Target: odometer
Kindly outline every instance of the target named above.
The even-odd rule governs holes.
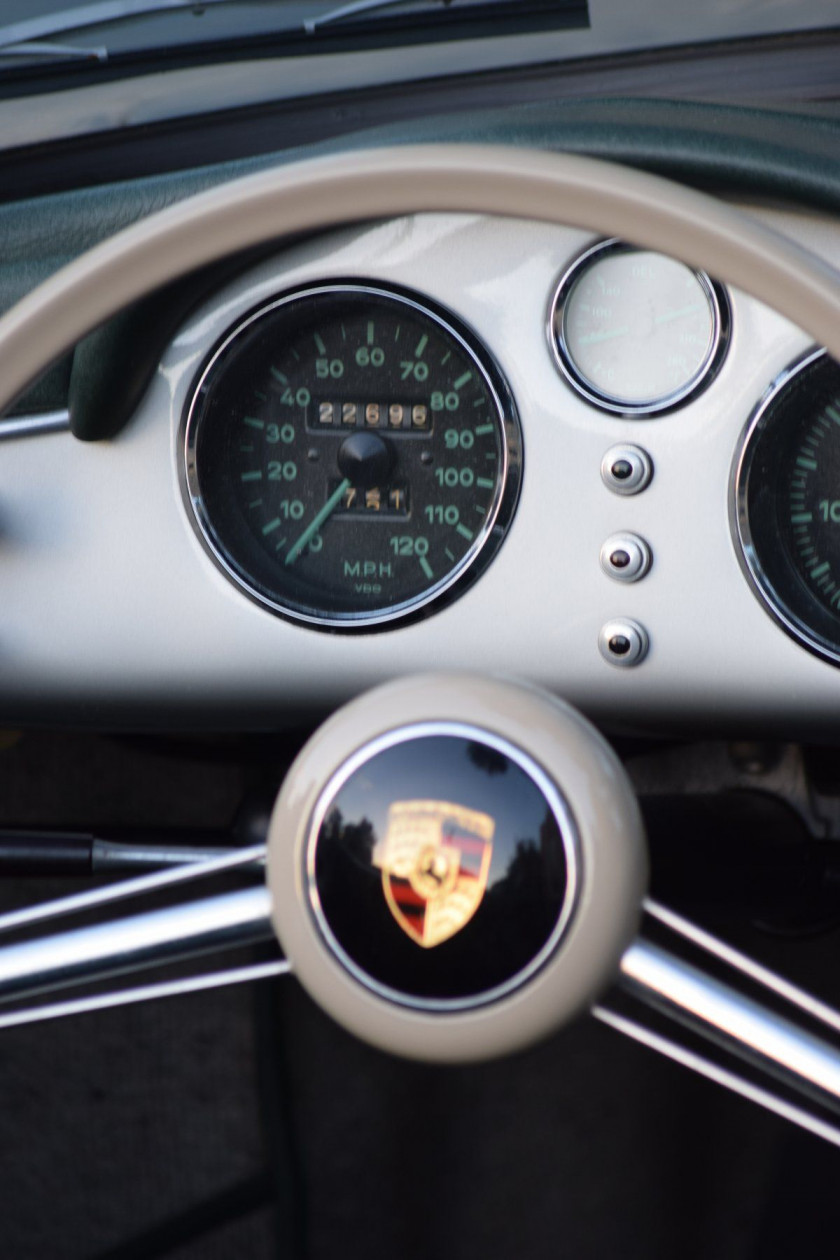
[[[215,560],[250,595],[278,613],[329,628],[375,625],[414,615],[472,580],[498,547],[515,505],[521,459],[518,423],[505,385],[477,342],[452,319],[404,294],[361,285],[335,284],[290,294],[248,316],[226,336],[201,374],[188,409],[185,436],[186,484],[198,527]]]
[[[823,352],[814,352],[782,375],[760,406],[749,427],[736,476],[738,527],[745,562],[761,597],[785,629],[806,646],[833,661],[840,662],[840,366]]]

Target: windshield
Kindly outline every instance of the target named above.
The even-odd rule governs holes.
[[[707,0],[701,5],[662,0],[630,5],[624,0],[202,0],[91,0],[83,5],[73,0],[7,0],[0,8],[0,65],[31,63],[63,55],[104,61],[144,51],[170,52],[187,48],[232,46],[256,37],[281,37],[289,46],[329,34],[331,42],[357,43],[362,29],[361,46],[524,34],[536,31],[564,32],[565,39],[546,48],[576,55],[678,43],[808,29],[831,24],[832,15],[824,0]]]
[[[364,31],[363,45],[465,38],[538,29],[572,29],[588,26],[588,0],[205,0],[198,6],[191,0],[97,0],[84,4],[40,0],[30,3],[3,4],[0,25],[0,56],[6,60],[22,58],[32,61],[65,55],[102,61],[145,50],[168,50],[205,45],[234,44],[259,36],[282,37],[290,44],[337,31],[344,42]]]
[[[812,92],[786,81],[782,85],[788,99],[823,99],[818,84],[836,83],[836,32],[823,42],[821,30],[840,28],[840,12],[825,0],[533,0],[202,0],[87,0],[5,0],[0,6],[0,152],[66,137],[168,121],[193,115],[321,96],[343,111],[340,94],[365,89],[397,91],[446,77],[500,74],[532,66],[558,96],[645,95],[759,102],[778,84],[777,61],[791,39],[810,41],[807,59],[799,58],[797,73],[816,86]],[[745,73],[743,63],[706,79],[699,89],[687,83],[681,65],[700,66],[704,48],[752,46],[763,36],[769,61]],[[617,58],[636,59],[636,80],[604,79],[603,69]],[[657,76],[642,62],[650,53],[671,49],[673,64]],[[366,120],[367,125],[391,121],[386,106]],[[332,117],[332,133],[347,129],[343,112]],[[38,108],[21,109],[21,97],[38,98]]]

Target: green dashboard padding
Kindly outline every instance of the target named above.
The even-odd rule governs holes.
[[[274,165],[331,152],[424,141],[515,144],[521,147],[586,154],[634,166],[721,193],[747,199],[780,202],[830,211],[840,210],[840,120],[826,115],[674,101],[631,98],[541,103],[432,116],[416,121],[361,131],[319,144],[226,163],[0,205],[0,311],[4,311],[53,272],[101,240],[154,211],[218,183]],[[122,418],[103,417],[99,403],[104,391],[94,378],[102,356],[83,344],[78,350],[73,374],[67,361],[53,368],[14,405],[16,414],[66,408],[69,388],[77,402],[72,426],[79,437],[89,440],[113,435]],[[154,369],[161,346],[131,338],[137,346],[138,361],[122,365],[134,378],[133,397]]]

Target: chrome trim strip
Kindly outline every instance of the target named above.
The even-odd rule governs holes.
[[[58,411],[25,415],[0,417],[0,440],[42,435],[58,432],[70,431],[70,414],[68,409]]]
[[[639,999],[682,1021],[703,1035],[721,1038],[733,1052],[761,1062],[766,1067],[772,1064],[790,1074],[801,1088],[816,1087],[834,1100],[840,1100],[840,1050],[799,1028],[790,1021],[776,1014],[657,946],[638,939],[626,952],[621,962],[621,985]]]
[[[840,1014],[808,993],[691,922],[654,901],[646,898],[643,903],[644,911],[681,936],[801,1009],[814,1019],[824,1023],[833,1030],[840,1034]]]
[[[469,1010],[484,1006],[518,989],[545,964],[558,946],[569,924],[577,904],[580,883],[578,854],[579,846],[577,826],[569,806],[545,771],[523,750],[494,733],[470,724],[452,721],[416,723],[388,732],[359,748],[353,756],[347,759],[321,792],[312,814],[304,856],[304,879],[309,908],[325,944],[353,978],[372,992],[402,1006],[423,1011],[443,1012]],[[316,882],[315,858],[319,834],[328,810],[336,795],[352,775],[368,761],[381,752],[410,740],[441,735],[448,735],[481,742],[510,758],[535,783],[550,805],[560,832],[567,868],[566,896],[556,924],[550,936],[532,962],[507,981],[475,997],[437,1000],[417,998],[376,981],[350,958],[333,934],[322,910]]]
[[[256,845],[217,857],[205,862],[185,865],[108,885],[104,887],[28,907],[0,916],[0,934],[39,922],[72,914],[128,898],[204,877],[259,861],[265,861],[265,845]]]
[[[0,47],[0,58],[17,57],[37,57],[48,58],[52,57],[70,60],[94,60],[105,63],[108,59],[108,51],[105,46],[87,47],[83,46],[41,41],[34,41]]]
[[[91,848],[91,870],[96,874],[108,872],[149,870],[154,871],[173,867],[206,863],[225,857],[241,857],[243,850],[226,847],[179,845],[159,845],[97,839],[93,841]],[[265,865],[265,848],[247,865],[263,871]]]
[[[722,1087],[727,1089],[836,1146],[840,1146],[840,1130],[781,1098],[751,1083],[731,1072],[632,1021],[596,1004],[591,1013],[599,1021]]]
[[[234,948],[274,938],[270,917],[271,901],[266,885],[127,917],[115,921],[67,931],[0,949],[0,1001],[31,995],[168,963],[223,948]]]
[[[280,960],[149,985],[133,987],[124,991],[92,995],[69,1001],[49,1004],[8,1012],[0,1012],[0,1030],[40,1022],[119,1007],[174,996],[178,996],[273,978],[292,973],[292,963]]]

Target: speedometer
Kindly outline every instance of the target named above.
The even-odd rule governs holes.
[[[202,538],[218,565],[248,594],[274,611],[325,628],[369,627],[420,614],[444,598],[461,592],[479,573],[500,544],[516,503],[521,459],[520,431],[510,396],[491,360],[472,336],[452,318],[405,293],[357,284],[332,284],[290,294],[253,313],[227,335],[202,372],[187,410],[184,449],[187,494]]]

